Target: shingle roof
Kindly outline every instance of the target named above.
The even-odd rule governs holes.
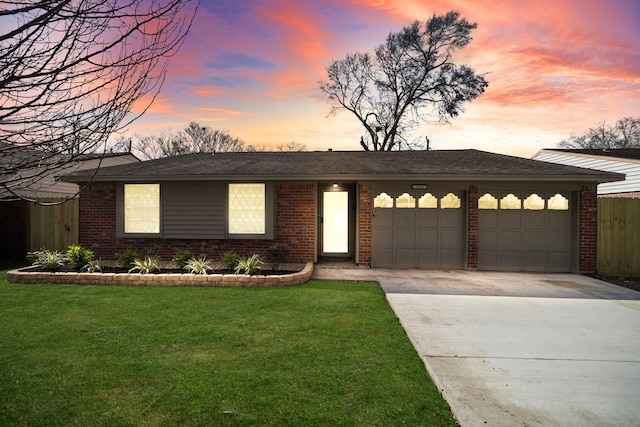
[[[555,164],[476,150],[435,150],[429,151],[372,152],[356,151],[290,152],[245,152],[239,153],[191,154],[99,169],[93,181],[132,181],[155,180],[160,181],[198,179],[314,179],[404,179],[418,177],[456,180],[473,178],[480,180],[496,179],[537,180],[573,180],[585,182],[601,182],[621,179],[621,175]],[[66,177],[71,182],[82,182],[90,176],[86,173],[80,172]]]

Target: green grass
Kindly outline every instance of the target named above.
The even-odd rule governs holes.
[[[335,426],[456,425],[447,406],[437,390],[378,286],[372,283],[348,283],[313,281],[299,287],[250,289],[220,288],[116,287],[61,285],[18,285],[6,283],[4,272],[0,272],[0,426],[229,426]]]

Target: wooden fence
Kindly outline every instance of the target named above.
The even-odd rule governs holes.
[[[70,199],[64,203],[56,205],[48,206],[31,204],[29,210],[29,251],[38,250],[42,248],[53,250],[66,251],[69,245],[78,243],[79,233],[79,210],[78,199]]]
[[[634,198],[598,198],[598,238],[597,269],[599,274],[615,276],[640,276],[640,199]]]

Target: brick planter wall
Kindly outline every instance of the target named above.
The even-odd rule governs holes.
[[[33,272],[28,269],[7,271],[7,279],[10,283],[31,284],[42,283],[61,284],[139,286],[217,286],[240,287],[274,287],[293,286],[305,283],[310,279],[313,271],[313,263],[308,262],[301,271],[280,275],[258,275],[252,276],[228,274],[197,275],[191,274],[144,274],[95,273],[57,272]]]
[[[94,183],[80,194],[80,220],[79,243],[94,251],[96,258],[111,260],[115,259],[115,254],[128,249],[134,249],[140,251],[142,255],[156,255],[167,262],[178,250],[189,250],[196,255],[203,255],[213,260],[219,260],[226,251],[232,250],[245,257],[257,253],[267,257],[267,250],[277,244],[282,246],[289,251],[287,262],[302,263],[314,260],[315,236],[315,205],[316,189],[315,184],[303,183],[281,183],[277,185],[276,198],[277,213],[276,220],[276,240],[242,239],[227,240],[217,239],[174,239],[148,238],[116,238],[116,195],[115,184],[107,183]]]

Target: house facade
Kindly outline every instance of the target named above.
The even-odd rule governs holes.
[[[348,259],[370,267],[572,272],[596,270],[596,185],[625,178],[621,175],[472,150],[452,151],[243,153],[194,154],[99,169],[95,176],[81,171],[66,177],[66,181],[87,185],[80,196],[80,242],[104,259],[113,259],[115,254],[130,248],[168,260],[180,249],[218,259],[229,249],[245,256],[257,253],[265,255],[275,246],[288,250],[287,262],[315,262],[327,259]]]
[[[623,174],[626,176],[624,180],[599,184],[597,191],[599,197],[640,198],[640,149],[636,148],[626,149],[544,149],[535,154],[533,159],[548,162],[587,168]]]

